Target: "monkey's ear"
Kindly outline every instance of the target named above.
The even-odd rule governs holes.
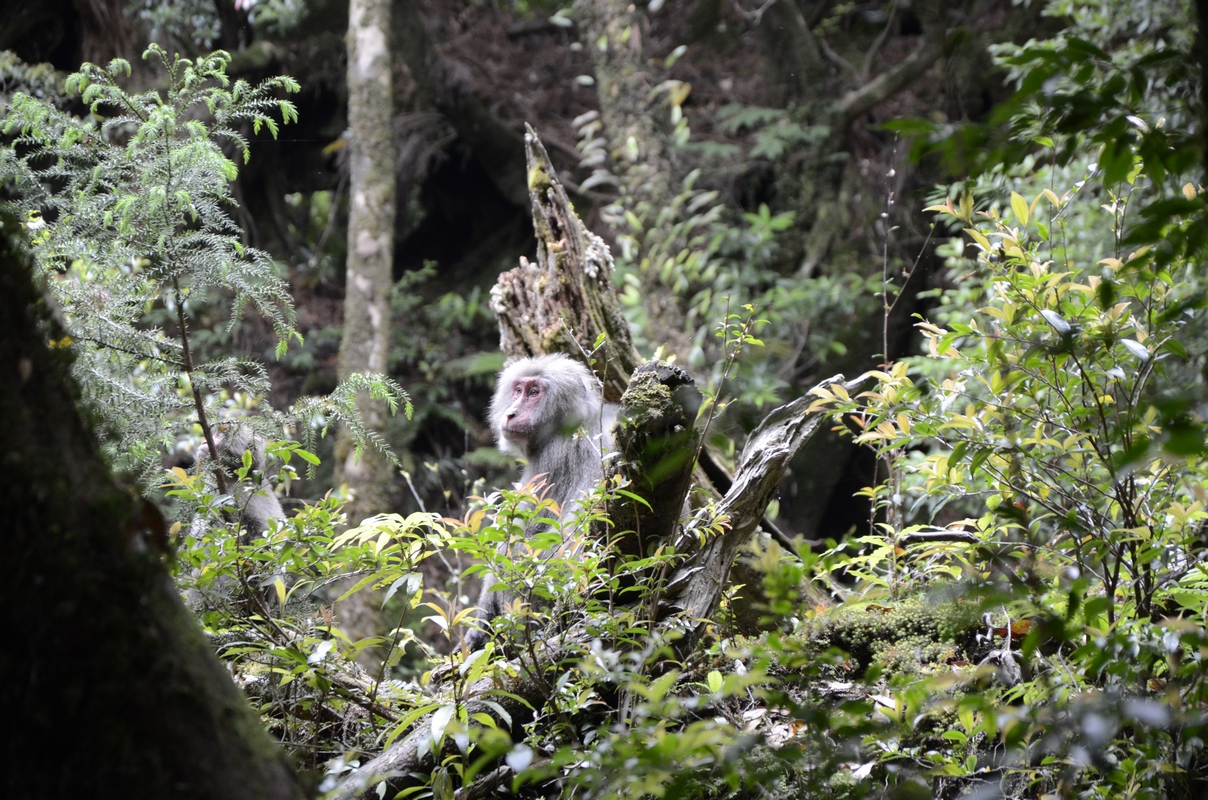
[[[603,384],[590,368],[584,366],[582,374],[582,384],[588,396],[602,396]]]

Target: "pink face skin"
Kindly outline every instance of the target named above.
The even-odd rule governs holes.
[[[537,410],[543,401],[546,390],[545,382],[537,377],[523,377],[515,380],[512,386],[512,400],[506,411],[502,431],[504,437],[511,441],[523,442],[531,437],[535,431],[536,426],[534,422]]]

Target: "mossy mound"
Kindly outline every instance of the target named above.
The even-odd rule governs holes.
[[[925,665],[949,663],[955,660],[972,660],[976,635],[982,624],[978,608],[973,604],[960,601],[937,602],[919,597],[895,602],[891,605],[863,604],[838,607],[806,622],[798,633],[804,640],[807,650],[821,654],[833,648],[848,654],[847,666],[853,675],[861,675],[874,664],[892,674],[913,674]]]

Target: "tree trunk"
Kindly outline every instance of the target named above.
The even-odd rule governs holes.
[[[0,241],[0,476],[9,569],[0,589],[8,647],[0,666],[0,706],[4,707],[10,767],[0,781],[0,793],[7,797],[83,797],[112,792],[148,797],[201,798],[301,798],[304,794],[283,753],[276,747],[183,606],[161,563],[168,532],[158,510],[115,483],[93,436],[73,404],[79,392],[70,384],[68,351],[46,348],[45,339],[62,337],[48,320],[46,299],[34,289],[31,263],[12,246],[24,234],[12,220],[2,219]]]
[[[592,56],[604,133],[614,168],[621,179],[624,193],[635,200],[646,201],[656,210],[665,206],[672,196],[672,170],[664,137],[659,131],[651,107],[650,91],[657,86],[660,75],[648,62],[644,49],[643,12],[628,0],[588,0],[577,5],[576,10],[583,18],[584,41],[592,44],[588,49]]]
[[[765,7],[756,22],[755,31],[763,67],[765,90],[770,105],[783,108],[797,103],[812,93],[819,93],[819,87],[824,86],[827,76],[820,49],[794,0],[776,0]]]
[[[396,205],[390,46],[390,5],[388,0],[352,0],[349,11],[348,50],[348,117],[351,134],[350,173],[350,207],[343,337],[340,354],[340,378],[359,372],[387,374],[390,339],[390,306]],[[347,484],[353,496],[346,510],[352,525],[371,515],[390,511],[391,464],[377,449],[366,446],[358,456],[347,431],[343,431],[337,449],[336,484]],[[381,626],[376,602],[368,592],[361,592],[340,603],[337,609],[342,629],[354,640],[378,633]],[[388,414],[385,404],[362,394],[356,402],[368,429],[383,434]]]
[[[581,0],[575,6],[581,22],[582,37],[593,60],[593,71],[611,172],[618,178],[621,194],[618,205],[642,221],[644,228],[636,261],[644,264],[641,273],[643,303],[647,309],[650,339],[666,345],[670,352],[687,355],[691,347],[680,302],[658,281],[662,258],[681,249],[678,243],[668,242],[663,231],[667,226],[654,223],[671,205],[677,191],[668,138],[657,122],[665,95],[651,93],[662,83],[663,70],[649,59],[644,46],[645,10],[626,0]],[[615,233],[630,235],[634,233],[619,215],[610,215]]]
[[[131,60],[134,56],[129,34],[123,15],[126,4],[123,0],[73,0],[72,4],[83,23],[81,27],[82,37],[80,48],[81,59],[103,66],[116,57]]]
[[[676,534],[693,474],[694,460],[700,446],[700,433],[694,428],[701,401],[701,394],[691,377],[678,367],[661,362],[649,362],[637,367],[622,399],[622,410],[615,428],[616,458],[609,461],[605,474],[609,484],[627,486],[627,492],[610,500],[605,510],[610,525],[599,524],[594,531],[595,536],[612,536],[616,552],[631,558],[646,558]]]

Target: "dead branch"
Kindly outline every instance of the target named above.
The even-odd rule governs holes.
[[[591,364],[605,384],[605,398],[615,403],[628,385],[630,375],[642,360],[634,347],[627,321],[622,313],[612,274],[614,267],[610,251],[602,239],[587,229],[575,212],[544,147],[531,127],[526,126],[525,145],[528,168],[528,187],[537,242],[536,256],[532,262],[522,257],[519,267],[502,274],[491,293],[491,307],[500,322],[502,351],[512,359],[562,351]],[[596,341],[603,334],[602,350],[596,351]]]
[[[806,410],[815,398],[809,394],[771,412],[749,437],[738,463],[732,486],[721,501],[698,512],[696,522],[708,523],[708,518],[725,520],[728,527],[724,533],[709,540],[693,561],[677,571],[667,590],[673,606],[687,620],[685,634],[677,645],[682,655],[690,650],[704,630],[707,620],[716,609],[738,550],[753,534],[778,488],[790,460],[817,432],[826,418],[819,414],[811,414]],[[847,382],[842,375],[836,375],[818,384],[819,388],[839,383],[851,392],[867,380],[866,375]]]

